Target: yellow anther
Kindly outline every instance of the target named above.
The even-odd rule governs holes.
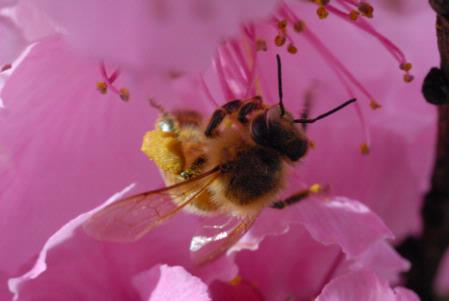
[[[312,0],[312,1],[321,6],[325,6],[325,5],[329,4],[330,0]]]
[[[370,106],[372,110],[376,110],[381,108],[382,106],[382,105],[374,100],[371,100],[370,102]]]
[[[322,19],[326,19],[329,14],[329,13],[325,7],[326,6],[322,6],[318,7],[318,8],[316,12],[319,18]]]
[[[304,21],[301,20],[297,21],[294,25],[294,30],[299,33],[303,31],[305,29],[306,25]]]
[[[314,184],[312,184],[309,188],[309,192],[312,193],[318,193],[322,191],[322,188],[320,184],[316,183]]]
[[[296,54],[297,53],[297,49],[295,45],[291,43],[290,43],[287,48],[288,52],[292,54]]]
[[[360,13],[359,12],[355,10],[350,10],[352,11],[348,14],[350,19],[354,21],[356,21],[360,15]]]
[[[256,51],[267,51],[267,44],[265,40],[261,39],[257,39],[256,42]]]
[[[358,5],[358,9],[362,15],[368,17],[368,18],[372,18],[373,16],[374,9],[369,3],[365,2],[360,2]]]
[[[406,63],[401,63],[399,67],[402,70],[407,72],[411,70],[413,66],[412,65],[412,64],[408,62]]]
[[[105,82],[99,81],[101,82],[97,82],[96,86],[98,90],[99,90],[101,94],[105,94],[107,91],[107,84]]]
[[[128,101],[130,96],[129,91],[127,88],[124,87],[119,90],[120,94],[120,98],[124,101]]]
[[[235,286],[239,285],[241,283],[242,279],[240,275],[238,275],[231,280],[229,282],[230,285]]]
[[[364,143],[363,142],[360,146],[360,152],[364,155],[365,155],[369,154],[370,150],[368,144]]]
[[[406,73],[405,75],[404,73],[403,80],[407,83],[409,83],[413,81],[414,80],[414,76],[408,73]]]
[[[284,45],[286,41],[286,39],[285,35],[282,35],[280,34],[276,36],[274,41],[277,46],[279,46],[279,47]]]
[[[288,22],[287,24],[287,20],[284,19],[284,20],[279,21],[278,24],[278,28],[282,30],[285,30],[287,26]]]

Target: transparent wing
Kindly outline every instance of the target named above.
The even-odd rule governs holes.
[[[93,215],[90,219],[85,222],[83,226],[86,232],[91,236],[100,240],[120,242],[131,242],[139,239],[146,233],[166,220],[173,216],[183,208],[191,203],[198,196],[219,176],[218,167],[210,171],[192,179],[164,188],[138,194],[117,201],[107,206]],[[172,198],[177,198],[178,202],[174,203]]]
[[[194,261],[200,265],[212,261],[222,255],[240,239],[251,227],[259,214],[254,214],[242,218],[240,217],[225,217],[223,216],[215,217],[214,225],[203,225],[201,234],[193,237],[191,242],[190,249]]]

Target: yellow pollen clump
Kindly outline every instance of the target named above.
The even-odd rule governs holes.
[[[230,285],[235,286],[239,285],[241,283],[242,279],[240,275],[238,275],[231,280],[229,282]]]
[[[371,100],[369,106],[370,104],[371,109],[374,110],[380,109],[382,106],[382,105],[374,100]]]
[[[352,11],[348,14],[350,19],[354,21],[356,21],[360,15],[360,13],[359,12],[355,10],[350,10]]]
[[[277,46],[280,47],[284,45],[286,41],[286,37],[283,35],[280,34],[276,36],[274,41]]]
[[[405,75],[404,73],[403,80],[407,83],[409,83],[413,81],[414,80],[414,76],[410,74],[406,73]]]
[[[96,86],[99,91],[101,94],[105,94],[107,91],[107,84],[104,82],[97,82]]]
[[[366,143],[362,143],[360,146],[360,152],[364,155],[365,155],[369,154],[370,150],[368,145]]]
[[[141,150],[149,159],[154,161],[159,168],[163,171],[172,174],[179,174],[183,170],[184,162],[184,157],[182,151],[182,146],[178,139],[165,133],[157,129],[152,131],[148,131],[145,135],[142,143]]]
[[[404,63],[400,64],[399,68],[402,70],[407,72],[411,70],[413,66],[412,65],[411,63],[407,62],[408,63]]]
[[[318,193],[322,191],[322,188],[320,184],[316,183],[312,185],[309,188],[309,192],[312,193]]]
[[[373,18],[373,15],[374,9],[369,3],[365,2],[360,2],[358,5],[358,9],[362,15],[363,15],[369,18]]]
[[[287,48],[288,52],[292,54],[296,54],[297,53],[297,49],[295,45],[293,44],[289,44]]]
[[[325,7],[326,6],[320,6],[317,10],[316,12],[319,18],[322,19],[326,19],[329,14],[329,13]]]
[[[257,39],[256,42],[256,51],[267,51],[268,48],[267,45],[266,41],[262,39]]]
[[[304,21],[301,20],[297,21],[294,25],[294,30],[299,33],[303,31],[304,30],[306,25]]]
[[[124,101],[128,101],[130,96],[129,91],[127,88],[124,87],[119,90],[120,96],[120,98]]]
[[[287,24],[287,20],[282,20],[278,22],[278,28],[282,30],[285,30],[287,26],[288,22]]]

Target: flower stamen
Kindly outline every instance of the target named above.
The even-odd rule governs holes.
[[[130,95],[129,89],[125,87],[119,88],[121,89],[116,88],[113,84],[118,78],[120,74],[120,72],[117,68],[111,75],[108,75],[105,65],[102,61],[100,64],[100,72],[103,78],[103,81],[100,81],[96,83],[97,90],[102,94],[106,94],[108,90],[110,90],[114,93],[118,95],[123,101],[129,101]]]

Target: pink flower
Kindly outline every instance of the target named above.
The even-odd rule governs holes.
[[[184,300],[252,300],[262,296],[268,300],[291,297],[324,300],[359,299],[374,291],[393,300],[417,300],[413,293],[396,287],[399,273],[409,266],[387,242],[395,234],[401,237],[419,230],[418,212],[421,196],[427,185],[431,156],[432,115],[421,113],[428,109],[417,95],[420,81],[432,59],[410,50],[417,81],[407,86],[367,31],[376,34],[364,21],[359,21],[360,32],[338,19],[338,7],[329,6],[330,15],[325,21],[316,21],[315,6],[308,3],[289,3],[272,10],[275,1],[266,1],[262,6],[249,1],[210,4],[206,1],[185,1],[185,7],[159,1],[132,5],[119,2],[105,6],[103,1],[83,1],[76,5],[40,0],[21,3],[17,10],[25,15],[31,11],[52,19],[31,36],[41,38],[7,80],[1,94],[6,106],[0,112],[0,200],[0,251],[0,294],[10,297],[5,284],[9,278],[9,290],[19,295],[21,300],[41,298],[46,300],[95,299],[169,300],[184,293]],[[274,54],[281,52],[284,68],[284,93],[288,110],[299,115],[304,98],[312,94],[312,115],[317,115],[354,96],[358,96],[360,105],[356,114],[349,109],[311,126],[309,134],[316,146],[292,175],[284,194],[288,195],[300,186],[316,182],[330,184],[332,193],[343,197],[309,199],[284,211],[265,210],[249,233],[234,248],[234,252],[204,267],[197,267],[191,261],[188,246],[200,223],[194,215],[181,214],[134,244],[120,245],[94,241],[79,228],[94,208],[114,192],[134,182],[133,193],[163,186],[158,170],[139,151],[143,134],[153,126],[157,113],[143,100],[153,96],[168,109],[187,107],[209,114],[215,107],[214,102],[262,93],[267,102],[276,103],[277,93]],[[307,19],[307,31],[297,35],[289,26],[290,35],[284,48],[275,47],[272,41],[278,33],[277,22],[284,18],[294,23],[298,17]],[[375,23],[407,46],[400,28],[376,12]],[[407,63],[393,46],[381,39],[399,63]],[[384,106],[374,113],[368,110],[372,95]],[[29,33],[35,19],[19,18],[18,23]],[[358,150],[360,144],[371,144],[370,156],[362,156]],[[108,94],[100,95],[95,85],[99,81],[106,83]],[[365,290],[351,290],[354,278],[364,284]],[[128,104],[114,94],[123,96],[122,87],[130,92]],[[432,15],[423,13],[414,16],[419,24]],[[286,47],[296,47],[299,53],[293,56],[285,51]],[[341,43],[342,36],[353,37],[354,43]],[[334,58],[333,54],[346,60],[342,67]],[[332,51],[328,53],[318,39],[323,39]],[[429,39],[428,31],[422,30],[422,40]],[[343,11],[350,1],[339,1]],[[268,52],[256,52],[264,43]],[[358,75],[352,79],[345,69]],[[344,295],[349,288],[354,295]],[[223,41],[215,55],[217,44]]]

